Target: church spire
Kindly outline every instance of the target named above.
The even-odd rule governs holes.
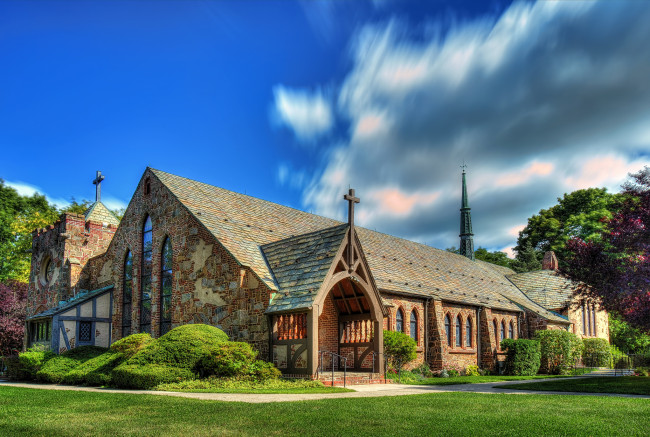
[[[459,253],[464,256],[472,260],[475,259],[470,209],[468,199],[466,181],[466,164],[461,165],[462,170],[462,202],[460,212],[461,212],[460,221],[460,246]]]

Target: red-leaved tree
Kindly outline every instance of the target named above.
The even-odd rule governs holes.
[[[27,284],[16,281],[8,281],[5,283],[0,283],[0,356],[5,356],[14,355],[22,349],[26,314],[27,292]]]
[[[638,173],[631,175],[632,180],[624,185],[625,200],[620,211],[609,220],[600,240],[586,242],[579,239],[572,239],[567,243],[570,254],[564,273],[572,279],[583,282],[578,291],[579,297],[597,299],[607,311],[618,313],[631,325],[650,332],[650,168],[646,167]]]

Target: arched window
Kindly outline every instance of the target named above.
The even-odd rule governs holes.
[[[124,261],[123,282],[122,309],[122,338],[131,335],[131,325],[132,323],[131,319],[132,313],[132,286],[133,262],[131,250],[127,250]]]
[[[587,336],[587,318],[586,307],[585,303],[583,303],[582,308],[582,323],[583,327],[582,331],[583,335]]]
[[[592,305],[592,324],[593,336],[597,336],[596,327],[596,316],[595,305]]]
[[[457,348],[462,346],[462,334],[461,329],[462,331],[462,325],[460,315],[456,318],[455,334],[456,332],[456,344]]]
[[[404,332],[404,326],[403,321],[404,323],[404,318],[403,313],[401,309],[397,309],[396,320],[396,331],[399,332]]]
[[[496,319],[493,319],[493,329],[495,337],[496,338],[498,334],[497,326],[497,322]]]
[[[172,247],[170,238],[167,237],[163,245],[161,260],[161,300],[160,329],[160,334],[161,336],[168,332],[171,328],[171,309],[172,287]]]
[[[513,323],[511,320],[509,323],[509,329],[508,338],[513,339],[514,337],[514,330]]]
[[[418,331],[417,314],[415,310],[414,309],[411,313],[410,318],[410,335],[416,342],[417,344],[418,338]]]
[[[151,305],[152,271],[152,223],[150,217],[147,215],[143,228],[142,264],[141,273],[141,289],[140,312],[140,333],[151,333]]]
[[[505,339],[505,322],[503,321],[501,322],[500,339],[501,341]]]
[[[471,347],[472,345],[472,322],[470,317],[468,317],[466,321],[466,329],[465,333],[466,337],[466,341],[465,342],[467,347]]]
[[[451,341],[451,324],[449,315],[447,314],[445,317],[445,322],[444,320],[445,326],[445,330],[447,342],[447,345],[451,347],[452,342]]]

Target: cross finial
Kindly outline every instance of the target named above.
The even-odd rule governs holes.
[[[99,202],[101,199],[101,183],[105,178],[106,177],[101,174],[101,171],[97,171],[95,180],[93,180],[93,184],[96,185],[96,202]]]
[[[350,228],[349,233],[349,239],[347,249],[347,259],[346,261],[348,265],[349,273],[352,273],[353,269],[352,267],[354,262],[353,249],[354,224],[354,203],[360,203],[360,199],[355,196],[355,189],[349,189],[349,194],[344,195],[344,199],[349,202],[348,219]]]
[[[463,159],[463,164],[459,167],[461,168],[463,173],[465,173],[465,171],[467,167],[467,166],[464,161]]]

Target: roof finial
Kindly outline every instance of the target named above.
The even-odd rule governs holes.
[[[100,202],[101,200],[101,183],[105,178],[106,177],[101,174],[101,171],[97,171],[95,180],[93,182],[94,185],[96,185],[96,202]]]
[[[468,200],[466,180],[466,165],[463,161],[462,170],[462,195],[460,223],[460,246],[459,253],[464,256],[472,260],[475,260],[470,208]]]
[[[348,265],[350,273],[352,272],[353,258],[353,246],[354,224],[354,203],[360,203],[360,199],[357,197],[355,197],[355,190],[350,188],[349,190],[349,194],[344,195],[344,199],[349,202],[348,217],[348,221],[350,228],[349,233],[349,237],[347,255],[347,259],[346,261]]]

